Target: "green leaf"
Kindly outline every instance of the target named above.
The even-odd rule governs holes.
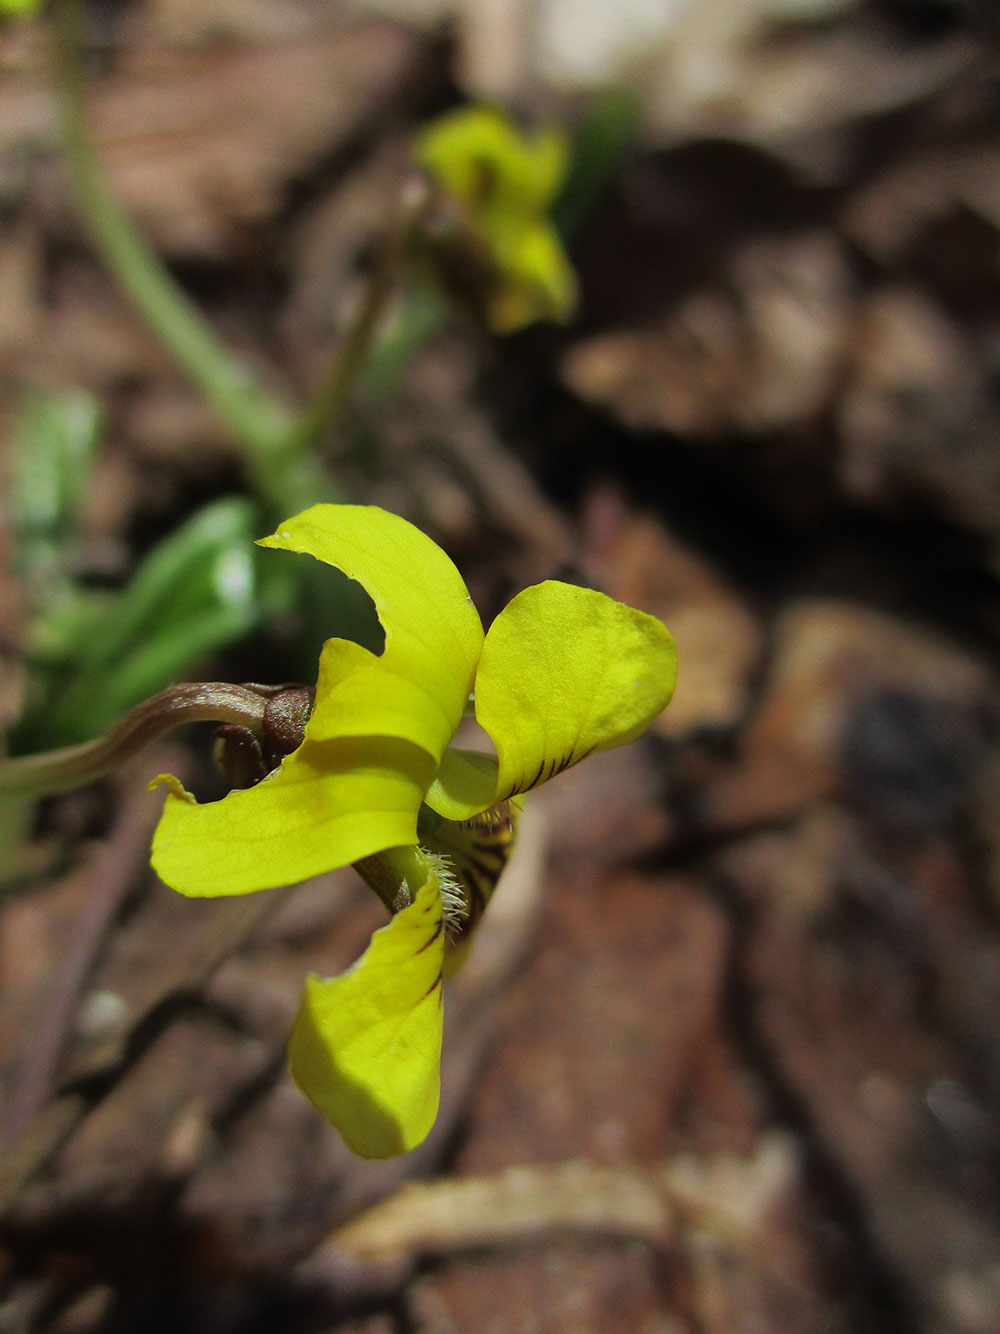
[[[63,620],[48,628],[50,645],[62,633],[62,672],[45,683],[42,694],[18,730],[18,742],[28,739],[33,747],[87,739],[105,730],[130,708],[177,678],[183,678],[198,660],[248,634],[261,620],[261,606],[257,596],[257,556],[252,537],[257,522],[255,507],[245,499],[229,498],[209,505],[151,550],[122,591],[88,607],[84,604],[74,610],[69,602]]]
[[[158,544],[145,557],[119,596],[113,617],[100,639],[91,641],[81,652],[80,663],[90,667],[112,663],[118,664],[134,650],[160,638],[184,644],[189,623],[207,612],[226,613],[227,621],[217,642],[228,642],[233,636],[233,623],[247,629],[254,623],[256,578],[253,556],[253,537],[257,512],[250,502],[240,498],[227,498],[206,506]]]
[[[13,430],[12,484],[9,499],[10,518],[17,535],[16,565],[26,577],[45,574],[59,562],[76,533],[76,518],[89,484],[99,436],[100,414],[94,397],[78,389],[31,393],[21,405]]]
[[[574,134],[570,148],[568,171],[551,211],[552,222],[563,237],[571,237],[587,218],[599,196],[618,169],[635,135],[641,101],[632,89],[618,88],[608,90],[597,96],[586,109]]]

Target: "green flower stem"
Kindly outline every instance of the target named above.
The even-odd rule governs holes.
[[[0,761],[0,799],[9,794],[22,800],[76,787],[93,781],[134,756],[147,744],[179,725],[200,720],[241,725],[259,733],[263,725],[270,689],[219,683],[182,684],[166,690],[137,706],[108,733],[93,741],[39,754]]]
[[[84,102],[80,0],[57,0],[55,30],[55,69],[65,152],[76,200],[94,243],[112,273],[153,330],[229,428],[246,455],[251,484],[272,510],[284,516],[318,500],[337,500],[336,490],[315,454],[315,447],[341,415],[368,361],[385,308],[412,246],[425,226],[433,197],[427,182],[416,177],[404,186],[397,218],[384,243],[358,309],[311,403],[298,416],[282,401],[262,389],[245,365],[232,355],[171,276],[111,192],[87,126]]]
[[[94,242],[112,273],[151,327],[229,427],[245,451],[254,486],[270,505],[282,513],[321,497],[331,498],[332,485],[315,459],[299,454],[293,438],[293,417],[287,406],[261,389],[245,366],[232,356],[178,286],[110,191],[86,125],[80,34],[80,0],[60,0],[56,6],[55,67],[65,151],[76,199]]]
[[[325,377],[292,432],[292,448],[299,453],[316,447],[343,412],[351,393],[368,358],[379,323],[412,244],[425,225],[432,199],[428,184],[421,177],[414,177],[403,187],[398,216],[384,242],[358,308]]]

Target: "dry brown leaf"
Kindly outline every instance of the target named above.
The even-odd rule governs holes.
[[[995,142],[981,142],[913,153],[877,176],[873,182],[850,198],[842,220],[844,230],[884,266],[896,263],[928,224],[961,205],[977,213],[995,228],[1000,229],[1000,150]]]
[[[1000,417],[989,391],[983,364],[989,352],[925,293],[914,287],[892,286],[876,291],[860,309],[854,343],[854,367],[839,407],[842,442],[841,475],[846,489],[868,500],[896,509],[916,496],[925,504],[998,541],[1000,537],[1000,460],[996,447]]]
[[[217,46],[204,50],[127,52],[120,68],[93,88],[91,103],[95,134],[115,191],[159,246],[168,251],[215,255],[226,249],[235,229],[271,216],[289,184],[322,157],[339,149],[381,110],[412,68],[419,47],[414,35],[391,23],[328,27],[297,39],[263,45]]]
[[[726,828],[787,817],[817,800],[841,791],[846,778],[843,738],[853,712],[876,692],[901,691],[943,707],[950,703],[969,711],[984,707],[994,687],[986,664],[944,638],[904,620],[844,602],[817,600],[788,605],[774,628],[776,651],[760,703],[743,737],[741,762],[704,795],[704,815],[710,826]]]
[[[735,431],[759,432],[792,427],[817,419],[829,403],[837,384],[846,352],[851,284],[841,246],[827,233],[817,231],[799,235],[773,236],[744,244],[729,260],[729,291],[714,286],[694,292],[647,327],[601,333],[571,348],[563,364],[564,379],[581,397],[612,410],[627,426],[711,438]]]

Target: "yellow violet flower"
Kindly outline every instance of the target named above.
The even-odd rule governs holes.
[[[41,8],[42,0],[0,0],[0,20],[7,14],[16,18],[28,18]]]
[[[415,158],[436,183],[462,207],[466,224],[482,246],[493,269],[486,298],[487,322],[498,332],[512,332],[538,320],[566,321],[575,309],[577,292],[575,276],[556,230],[546,215],[567,174],[567,145],[563,135],[552,129],[529,136],[521,133],[505,113],[486,108],[469,108],[448,114],[433,123],[419,136]]]
[[[443,978],[455,928],[462,928],[460,893],[441,851],[461,857],[471,844],[499,871],[504,856],[489,845],[490,812],[513,824],[520,795],[597,750],[625,744],[646,729],[671,698],[677,669],[673,640],[659,621],[592,590],[550,580],[519,593],[485,633],[458,569],[434,542],[404,519],[374,507],[318,504],[284,524],[260,545],[308,554],[341,569],[371,595],[386,638],[381,655],[341,638],[327,641],[321,655],[315,702],[301,745],[258,785],[201,805],[173,777],[153,845],[153,865],[166,884],[192,897],[242,894],[301,880],[333,868],[372,859],[390,868],[403,890],[393,916],[358,962],[336,979],[309,978],[290,1040],[290,1066],[299,1085],[357,1153],[374,1159],[404,1152],[423,1141],[438,1108]],[[492,756],[450,747],[473,690],[476,716],[496,747]],[[492,887],[472,881],[473,896],[484,901]],[[464,905],[475,916],[483,901]]]

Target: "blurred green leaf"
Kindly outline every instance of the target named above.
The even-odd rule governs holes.
[[[97,598],[65,598],[40,619],[36,630],[41,661],[35,660],[35,700],[15,739],[16,749],[33,749],[86,739],[105,730],[132,706],[188,673],[200,659],[251,632],[269,614],[293,600],[295,591],[270,578],[266,603],[260,599],[257,566],[260,554],[253,543],[261,523],[255,506],[246,499],[229,497],[206,507],[150,551],[122,592]],[[45,671],[44,649],[63,658]]]
[[[84,739],[102,732],[137,703],[154,694],[171,682],[185,679],[193,665],[213,652],[244,636],[254,627],[256,617],[237,607],[219,608],[206,606],[187,618],[179,628],[180,635],[162,634],[149,642],[132,645],[130,655],[115,669],[106,670],[99,692],[89,691],[87,699],[79,698],[81,692],[75,688],[69,697],[71,716],[66,718],[66,732],[74,728],[79,738]]]
[[[13,427],[12,487],[9,496],[10,521],[16,537],[15,568],[29,578],[46,572],[61,561],[76,532],[76,520],[90,480],[99,437],[100,413],[94,397],[78,389],[33,392],[23,401]]]
[[[26,651],[34,664],[59,664],[76,658],[80,645],[86,645],[103,632],[117,596],[111,590],[83,587],[68,579],[53,582],[47,591],[45,599],[35,609],[26,632]]]
[[[43,0],[0,0],[0,21],[9,17],[23,19],[29,18],[41,9]]]
[[[111,664],[119,668],[138,646],[147,646],[159,640],[185,639],[188,623],[208,609],[225,616],[226,624],[244,623],[249,627],[256,618],[253,542],[259,522],[255,505],[243,498],[227,498],[206,506],[150,551],[117,598],[114,614],[101,637],[92,637],[79,647],[79,664],[85,669]]]
[[[637,95],[628,88],[608,89],[597,96],[584,113],[573,136],[569,152],[569,163],[565,178],[551,209],[553,222],[563,237],[571,237],[579,228],[592,210],[598,197],[617,171],[628,148],[634,140],[640,104]]]

